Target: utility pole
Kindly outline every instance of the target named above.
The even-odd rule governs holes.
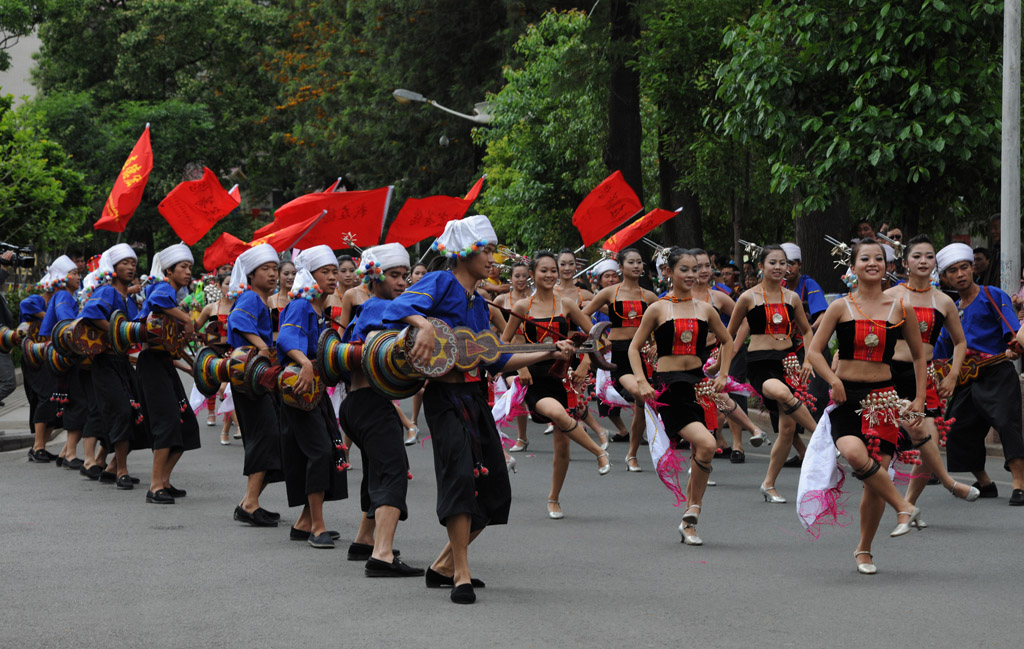
[[[1021,0],[1005,0],[1004,7],[1003,81],[1002,90],[1001,202],[1000,209],[1001,247],[1000,251],[1001,267],[1001,288],[1009,294],[1017,292],[1021,275],[1020,264],[1020,86]]]

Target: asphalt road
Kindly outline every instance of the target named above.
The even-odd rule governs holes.
[[[362,564],[346,562],[345,549],[358,527],[358,498],[326,505],[327,526],[343,534],[337,550],[317,550],[287,537],[298,511],[287,509],[283,485],[270,486],[262,504],[283,514],[281,528],[253,529],[231,520],[243,490],[241,443],[219,446],[216,429],[203,427],[204,447],[182,459],[173,482],[190,493],[172,507],[144,503],[150,455],[136,452],[129,459],[130,472],[143,478],[143,488],[125,493],[53,466],[27,463],[24,450],[0,454],[0,576],[0,648],[59,647],[160,648],[197,647],[666,647],[1021,647],[1024,636],[1020,565],[1024,508],[1008,508],[1009,476],[990,458],[1001,498],[965,504],[938,487],[928,487],[920,503],[930,528],[890,540],[895,514],[888,510],[874,549],[879,575],[857,575],[852,554],[857,541],[856,522],[811,542],[800,527],[793,505],[765,505],[757,491],[768,457],[748,449],[746,465],[717,460],[699,525],[704,547],[682,546],[676,529],[682,512],[654,474],[646,447],[641,449],[644,473],[626,473],[626,444],[612,444],[613,472],[601,478],[594,458],[577,447],[561,499],[565,519],[547,520],[545,504],[550,481],[551,440],[531,423],[529,452],[517,454],[520,471],[512,476],[514,500],[510,525],[487,530],[470,549],[472,573],[487,582],[474,607],[451,605],[446,591],[426,590],[421,579],[375,580],[363,577]],[[410,519],[399,526],[396,545],[409,565],[427,567],[446,539],[434,513],[435,489],[429,440],[411,449]],[[785,469],[778,482],[782,494],[794,500],[799,471]],[[355,495],[361,475],[357,454],[348,482]],[[854,517],[858,494],[852,493],[849,508]]]

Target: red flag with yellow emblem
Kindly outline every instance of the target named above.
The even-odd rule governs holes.
[[[94,224],[94,229],[116,232],[123,232],[142,199],[143,192],[153,165],[153,156],[150,140],[149,123],[145,129],[122,168],[104,205],[100,219]]]

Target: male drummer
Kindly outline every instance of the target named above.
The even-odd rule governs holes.
[[[339,417],[342,427],[359,449],[362,457],[363,476],[360,488],[360,499],[363,515],[357,535],[348,552],[349,561],[365,560],[365,576],[370,577],[412,577],[424,575],[424,569],[407,566],[393,551],[393,541],[398,521],[407,519],[408,462],[404,442],[404,427],[389,398],[371,388],[363,372],[352,370],[350,393],[341,404]],[[385,328],[381,320],[389,302],[406,289],[410,262],[408,252],[399,243],[380,245],[363,252],[363,261],[373,259],[358,270],[372,297],[363,303],[359,315],[346,331],[346,338],[351,342],[364,342],[373,331]]]
[[[171,473],[184,451],[197,449],[201,446],[198,422],[191,407],[170,353],[166,350],[148,344],[138,356],[137,375],[153,442],[153,462],[151,482],[145,502],[155,504],[175,504],[175,499],[186,496],[185,490],[175,488],[170,481]],[[151,314],[159,314],[182,323],[184,338],[192,337],[194,329],[190,316],[178,306],[177,292],[190,283],[193,257],[189,247],[182,243],[165,248],[156,255],[150,275],[156,282],[142,306],[137,319],[144,324]]]
[[[980,490],[982,498],[997,498],[997,487],[985,470],[986,455],[985,440],[989,427],[996,428],[1003,448],[1004,468],[1012,473],[1012,492],[1009,502],[1010,506],[1024,506],[1024,446],[1019,378],[1011,361],[1019,356],[1006,346],[1021,327],[1008,295],[995,286],[980,286],[974,282],[974,254],[969,245],[954,242],[938,252],[936,258],[938,273],[959,294],[958,309],[967,341],[968,350],[965,365],[977,365],[977,377],[955,389],[946,409],[946,418],[954,421],[947,437],[947,467],[950,472],[971,471],[978,480],[972,485]],[[943,329],[934,349],[934,358],[951,358],[952,344],[948,331]]]

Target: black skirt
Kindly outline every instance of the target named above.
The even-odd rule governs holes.
[[[81,379],[81,374],[88,373],[88,370],[83,370],[80,365],[76,365],[63,377],[64,391],[67,401],[64,405],[62,418],[64,428],[69,431],[83,431],[86,425],[90,406]]]
[[[404,429],[397,412],[391,401],[371,388],[362,388],[352,393],[341,403],[339,417],[342,427],[360,451],[362,462],[362,478],[360,488],[360,505],[369,518],[374,518],[375,510],[381,506],[390,506],[400,510],[400,520],[407,519],[408,462],[404,440]]]
[[[282,459],[289,507],[303,506],[307,504],[309,494],[323,492],[325,501],[341,500],[348,497],[346,472],[338,469],[344,457],[339,447],[341,443],[341,433],[329,399],[324,396],[312,411],[306,412],[286,405],[282,405]]]
[[[511,489],[500,439],[491,411],[477,384],[471,383],[454,384],[433,381],[428,383],[424,395],[424,413],[431,435],[435,473],[438,491],[436,508],[439,521],[443,526],[449,516],[468,513],[471,517],[471,531],[479,530],[489,525],[507,524],[511,501]],[[485,476],[482,467],[488,469]]]
[[[57,383],[56,378],[44,362],[39,368],[29,369],[23,375],[23,379],[34,396],[35,400],[35,407],[32,411],[32,424],[40,423],[50,426],[56,426],[60,424],[60,418],[58,414],[61,405],[54,399],[54,395],[57,390]]]
[[[872,391],[894,387],[891,380],[875,382],[856,382],[843,380],[843,384],[846,398],[844,403],[839,405],[830,412],[831,433],[834,443],[844,436],[853,436],[857,437],[867,444],[868,441],[862,431],[863,423],[862,415],[856,412],[862,408],[860,402]],[[879,449],[880,454],[891,456],[895,454],[898,445],[893,441],[881,439]]]
[[[655,372],[653,378],[655,385],[666,389],[656,400],[665,405],[657,407],[666,431],[670,439],[679,438],[682,430],[691,423],[700,423],[705,426],[704,409],[697,400],[695,387],[704,377],[700,369],[685,371]]]
[[[94,393],[91,365],[87,367],[79,365],[78,370],[78,381],[87,404],[87,413],[85,423],[82,432],[84,438],[97,438],[102,442],[106,437],[103,425],[103,421],[98,402]]]
[[[568,408],[567,393],[561,378],[551,376],[551,370],[554,364],[552,360],[530,366],[531,382],[524,397],[524,401],[530,412],[533,421],[540,424],[552,423],[550,419],[539,414],[536,410],[536,405],[541,399],[548,398],[555,399],[564,408]]]
[[[750,384],[762,398],[765,408],[770,411],[778,411],[778,405],[775,400],[765,397],[763,390],[764,383],[771,379],[776,379],[785,383],[785,373],[783,365],[783,360],[792,350],[761,350],[747,352],[747,377]]]
[[[611,343],[611,361],[617,368],[610,373],[616,391],[621,395],[623,399],[630,403],[634,402],[633,396],[627,389],[623,387],[620,381],[622,376],[633,374],[628,355],[628,351],[632,341],[630,340],[613,340]]]
[[[145,414],[148,420],[153,449],[169,449],[173,452],[181,452],[201,448],[198,421],[190,405],[170,355],[166,352],[149,349],[144,349],[139,355],[136,368]]]
[[[125,356],[104,353],[94,357],[91,365],[93,392],[104,431],[102,439],[105,447],[112,448],[115,443],[130,442],[132,451],[150,447],[150,441],[146,422],[137,396],[139,392],[135,383],[135,377],[129,361]]]
[[[233,389],[232,396],[244,448],[243,475],[247,476],[259,473],[266,473],[263,483],[272,483],[284,480],[281,453],[281,437],[278,414],[274,404],[274,398],[270,392],[257,397],[251,397]]]

